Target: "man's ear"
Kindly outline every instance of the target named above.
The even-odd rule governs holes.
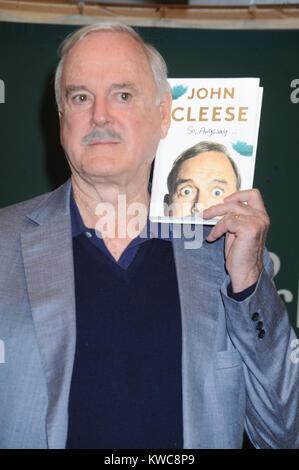
[[[62,144],[62,135],[63,121],[63,117],[64,117],[62,112],[60,111],[58,111],[59,121],[59,125],[60,137],[60,141]]]
[[[165,93],[160,103],[161,123],[161,138],[165,138],[168,132],[170,126],[171,120],[171,113],[172,99],[172,95],[170,91]]]

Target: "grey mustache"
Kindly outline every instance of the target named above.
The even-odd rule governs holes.
[[[82,139],[82,144],[86,145],[91,144],[95,141],[102,140],[111,140],[116,142],[120,142],[122,141],[121,137],[117,132],[112,129],[108,129],[102,131],[98,129],[93,129],[89,134],[85,135]]]

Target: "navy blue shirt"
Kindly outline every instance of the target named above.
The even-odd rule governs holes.
[[[147,220],[146,225],[139,236],[132,240],[131,242],[124,251],[117,262],[118,265],[124,269],[128,268],[138,251],[140,245],[153,238],[153,232],[156,237],[170,242],[172,238],[170,226],[167,224],[156,224]],[[71,192],[70,206],[71,210],[72,238],[84,233],[91,243],[99,249],[109,258],[114,262],[116,261],[107,248],[102,238],[96,233],[95,229],[91,229],[86,227],[83,222],[79,211],[73,196],[73,193]]]
[[[75,357],[69,401],[69,422],[66,448],[159,448],[176,449],[183,448],[181,355],[181,314],[171,237],[158,223],[154,228],[156,239],[151,236],[153,225],[148,222],[142,234],[134,239],[124,251],[117,263],[111,255],[102,238],[98,237],[95,230],[85,227],[74,199],[71,194],[71,214],[75,276],[77,337]],[[240,294],[229,294],[239,300],[249,293],[251,288]]]
[[[66,448],[128,449],[177,449],[183,447],[181,355],[181,315],[175,266],[171,241],[159,238],[139,237],[133,240],[117,263],[107,250],[102,239],[97,237],[94,231],[86,228],[72,200],[73,244],[76,302],[76,349],[69,401],[69,424]]]
[[[155,237],[167,241],[171,242],[172,238],[172,232],[169,224],[154,224],[147,219],[147,223],[142,232],[141,235],[132,240],[132,241],[124,251],[117,262],[124,270],[129,266],[138,251],[140,245],[146,241],[151,239],[152,235],[152,229],[154,228]],[[96,231],[85,226],[83,222],[79,211],[73,196],[73,192],[71,191],[70,203],[72,231],[72,237],[75,237],[80,234],[85,233],[89,240],[108,257],[115,262],[115,260],[107,248],[102,238],[97,236]],[[239,301],[243,301],[253,293],[257,283],[254,284],[241,292],[235,293],[232,290],[231,284],[228,285],[227,292],[228,295],[235,300]]]

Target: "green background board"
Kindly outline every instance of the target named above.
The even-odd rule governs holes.
[[[287,306],[292,324],[298,333],[298,277],[297,270],[298,248],[298,215],[297,204],[299,145],[299,101],[299,81],[297,95],[290,82],[299,78],[299,31],[293,30],[277,31],[243,30],[204,30],[141,27],[137,29],[146,41],[156,46],[167,61],[170,77],[260,77],[264,93],[254,186],[260,188],[272,222],[267,244],[269,250],[276,255],[276,285]],[[58,121],[53,90],[53,75],[57,59],[57,48],[62,39],[77,27],[73,26],[8,23],[0,23],[0,78],[5,84],[5,96],[0,96],[1,153],[0,164],[0,207],[24,200],[55,188],[66,180],[69,173],[59,141]],[[296,98],[291,101],[291,92]]]

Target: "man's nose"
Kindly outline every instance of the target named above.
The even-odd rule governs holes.
[[[101,127],[113,124],[113,119],[111,113],[110,105],[105,97],[96,97],[93,104],[92,110],[91,121],[91,125],[94,126]]]
[[[208,190],[207,189],[200,191],[200,198],[199,196],[198,201],[197,208],[198,212],[200,212],[210,207],[215,203]],[[221,202],[223,201],[218,201]]]
[[[200,191],[201,190],[197,189],[192,205],[191,210],[191,214],[195,214],[195,213],[199,212],[198,206],[200,195]]]

